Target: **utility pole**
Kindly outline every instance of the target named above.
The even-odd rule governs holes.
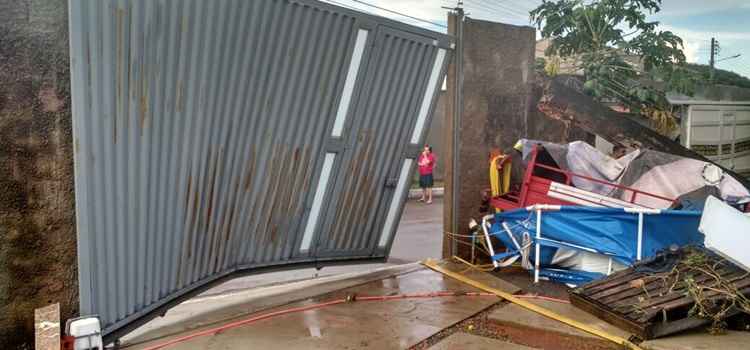
[[[711,41],[710,62],[710,82],[714,82],[715,69],[715,65],[716,61],[715,58],[718,53],[719,47],[718,41],[714,38],[712,36]]]
[[[463,0],[458,0],[456,8],[450,8],[448,33],[456,37],[456,42],[451,70],[448,79],[448,91],[451,95],[450,102],[451,120],[446,122],[447,127],[444,136],[450,156],[450,163],[449,172],[446,177],[446,190],[444,208],[444,231],[454,234],[459,232],[458,216],[459,210],[459,190],[460,186],[459,161],[460,134],[461,116],[463,109],[463,45],[464,17]],[[457,253],[458,248],[457,237],[452,235],[445,235],[443,242],[443,258],[449,258]]]

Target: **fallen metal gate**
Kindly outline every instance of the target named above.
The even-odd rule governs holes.
[[[452,41],[448,36],[323,3],[305,0],[261,0],[183,1],[94,0],[70,2],[71,72],[74,130],[81,314],[98,314],[109,336],[188,294],[230,274],[272,266],[387,257],[415,163],[447,65]]]

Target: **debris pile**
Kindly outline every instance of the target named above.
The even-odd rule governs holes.
[[[727,318],[741,312],[750,313],[750,275],[746,270],[750,263],[750,254],[738,246],[750,228],[750,197],[750,192],[741,182],[712,163],[650,150],[637,150],[610,156],[583,142],[574,142],[564,145],[532,140],[520,140],[512,154],[493,155],[490,162],[491,189],[487,191],[486,200],[493,212],[485,216],[475,233],[490,255],[494,267],[499,268],[519,263],[532,274],[535,282],[544,279],[581,287],[571,290],[571,298],[577,306],[636,334],[644,340],[708,324],[714,332],[723,329]]]
[[[705,248],[687,247],[660,253],[655,257],[601,280],[571,290],[570,299],[574,305],[635,334],[644,339],[656,338],[708,324],[713,334],[725,328],[727,318],[741,312],[750,313],[750,273]]]

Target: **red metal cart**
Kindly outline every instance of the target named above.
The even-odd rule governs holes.
[[[530,155],[529,160],[520,189],[499,196],[491,197],[489,202],[495,209],[508,210],[539,204],[564,205],[579,205],[595,207],[652,208],[668,208],[674,206],[677,202],[675,198],[669,198],[583,175],[560,169],[546,150],[540,145],[534,145]],[[611,188],[618,193],[619,198],[612,197],[577,188],[573,185],[573,178],[582,181],[588,181]],[[503,167],[511,166],[510,162],[498,162],[497,169],[502,173]],[[645,206],[642,202],[648,202],[651,206]],[[661,204],[655,207],[653,203]]]

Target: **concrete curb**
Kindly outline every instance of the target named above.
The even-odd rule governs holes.
[[[409,189],[408,199],[416,199],[421,198],[422,193],[422,189]],[[442,187],[435,187],[437,188],[433,188],[433,198],[439,198],[443,197],[444,193],[444,188]]]

